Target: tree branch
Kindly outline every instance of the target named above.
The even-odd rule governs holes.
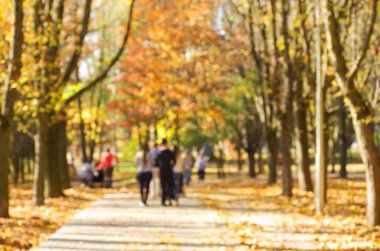
[[[77,92],[72,95],[63,102],[63,106],[62,108],[66,106],[72,102],[74,100],[93,87],[106,78],[108,74],[113,67],[118,61],[123,53],[129,37],[131,28],[132,19],[133,11],[135,0],[132,0],[129,12],[128,22],[127,25],[127,29],[124,36],[123,41],[118,51],[112,59],[108,66],[96,77],[85,86]]]
[[[82,25],[78,40],[76,43],[75,49],[64,72],[60,81],[59,82],[59,86],[66,83],[69,79],[72,73],[75,69],[76,68],[81,54],[85,36],[88,32],[88,28],[89,24],[91,10],[92,0],[86,0],[82,22]]]
[[[354,62],[349,71],[348,75],[348,79],[352,79],[356,77],[358,71],[364,59],[369,48],[371,39],[374,32],[374,27],[376,22],[377,16],[377,10],[378,0],[373,0],[372,9],[372,14],[369,29],[365,36],[364,37],[364,42],[362,46],[362,50],[360,54]]]

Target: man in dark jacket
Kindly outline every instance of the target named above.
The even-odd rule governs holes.
[[[165,203],[168,198],[171,206],[171,200],[174,199],[174,187],[173,172],[173,168],[176,162],[174,153],[170,150],[168,149],[166,140],[165,138],[162,142],[161,146],[161,150],[157,157],[156,162],[156,167],[157,165],[160,169],[160,180],[162,191],[162,205],[165,206],[167,205]]]

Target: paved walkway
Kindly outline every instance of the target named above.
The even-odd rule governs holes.
[[[220,218],[215,210],[203,206],[198,198],[191,197],[182,198],[180,207],[161,207],[158,200],[150,201],[150,207],[139,207],[137,194],[109,194],[83,211],[79,212],[69,224],[61,228],[39,247],[34,251],[57,250],[175,250],[238,250],[239,241],[234,238]]]

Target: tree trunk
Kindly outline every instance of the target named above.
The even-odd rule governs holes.
[[[297,81],[296,100],[297,98],[296,107],[296,113],[295,111],[296,119],[296,153],[298,168],[298,179],[299,185],[302,190],[309,191],[313,191],[313,189],[310,171],[310,159],[308,149],[309,145],[308,141],[307,120],[306,109],[306,105],[302,96],[303,94],[303,85],[302,81]]]
[[[346,167],[347,163],[347,138],[346,121],[346,117],[347,117],[346,113],[346,109],[344,103],[344,99],[340,97],[339,104],[340,108],[339,115],[339,125],[338,123],[339,131],[339,149],[340,173],[340,177],[343,178],[347,178],[347,171]]]
[[[287,101],[286,110],[287,112],[283,115],[281,132],[282,144],[282,157],[283,161],[282,169],[282,173],[283,189],[282,194],[286,196],[291,197],[292,195],[292,191],[293,185],[291,165],[292,165],[291,150],[290,152],[291,146],[291,132],[292,134],[291,111],[292,113],[291,107],[292,105],[288,104],[293,101],[288,99]]]
[[[25,170],[26,164],[25,164],[27,159],[26,158],[22,158],[20,164],[20,172],[21,178],[20,176],[21,180],[21,184],[24,184],[25,182]]]
[[[14,156],[12,157],[13,171],[13,184],[17,187],[19,179],[20,168],[19,157],[20,156]]]
[[[14,23],[12,31],[13,37],[10,53],[10,62],[8,72],[3,91],[3,96],[0,118],[0,164],[0,217],[9,217],[9,159],[11,151],[11,133],[13,121],[14,109],[14,104],[16,100],[17,91],[11,85],[18,80],[21,74],[22,63],[21,58],[22,54],[23,36],[22,24],[23,24],[23,0],[13,0],[14,9],[13,13]]]
[[[59,122],[52,122],[48,127],[48,133],[47,137],[48,147],[48,165],[46,171],[46,176],[48,183],[47,182],[48,187],[47,194],[49,198],[51,198],[63,196],[63,192],[60,175],[61,173],[60,167],[62,167],[61,163],[60,154],[60,133]]]
[[[264,172],[263,164],[262,151],[262,146],[260,145],[258,152],[258,170],[259,174],[263,174]]]
[[[37,133],[35,137],[35,164],[34,173],[33,196],[33,203],[38,206],[44,204],[44,173],[47,168],[48,164],[48,125],[48,114],[40,113],[38,118],[37,127]]]
[[[8,212],[9,204],[9,183],[8,179],[9,175],[9,163],[10,149],[11,131],[9,126],[2,125],[0,128],[0,149],[2,149],[0,152],[0,217],[9,217],[9,210]]]
[[[250,147],[247,151],[248,157],[249,172],[249,176],[252,178],[255,178],[256,177],[255,162],[255,158],[254,153],[255,155],[254,149],[250,149]]]
[[[375,226],[380,225],[380,160],[375,143],[373,128],[371,124],[373,119],[369,105],[355,85],[356,77],[362,63],[370,47],[371,41],[371,37],[374,33],[374,29],[377,18],[378,1],[372,1],[372,11],[371,20],[368,26],[369,28],[366,34],[358,59],[352,65],[349,70],[348,64],[344,56],[344,46],[341,42],[339,34],[339,21],[335,15],[333,2],[326,0],[323,1],[325,10],[327,11],[324,20],[326,28],[326,35],[330,51],[330,56],[335,67],[336,73],[335,75],[337,82],[347,101],[351,115],[356,136],[359,146],[362,160],[365,166],[366,170],[367,198],[367,214],[369,226]]]
[[[276,183],[277,179],[277,168],[278,148],[278,140],[276,135],[276,131],[272,128],[267,127],[266,133],[266,137],[268,153],[268,157],[267,157],[269,164],[268,184],[272,184]]]
[[[243,167],[242,166],[243,162],[242,164],[242,149],[239,145],[237,148],[237,156],[238,160],[237,158],[238,171],[241,172]]]
[[[64,119],[62,120],[57,122],[57,126],[59,131],[58,140],[58,144],[59,144],[58,148],[59,152],[58,156],[59,162],[60,178],[61,184],[63,189],[67,189],[71,187],[70,180],[69,171],[67,163],[67,143],[66,120]],[[65,118],[65,113],[64,116]]]
[[[337,149],[336,140],[336,129],[335,127],[332,135],[331,138],[331,142],[330,159],[331,169],[331,173],[335,173],[336,171],[335,172],[336,159],[335,154]]]

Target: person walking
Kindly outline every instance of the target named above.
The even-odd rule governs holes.
[[[184,194],[183,185],[184,176],[183,174],[184,170],[181,152],[180,147],[176,146],[175,145],[174,152],[176,160],[176,163],[173,170],[174,172],[175,189],[175,193],[177,200],[179,195]]]
[[[113,170],[118,160],[118,159],[117,155],[113,154],[110,149],[107,149],[106,153],[101,163],[100,164],[97,168],[99,170],[104,170],[104,173],[105,175],[103,187],[107,188],[111,188],[112,187],[113,179]]]
[[[176,162],[174,154],[171,150],[168,149],[167,145],[167,141],[168,140],[164,139],[161,144],[161,150],[157,157],[156,162],[156,166],[160,167],[159,168],[160,174],[160,180],[161,188],[162,192],[161,199],[162,206],[167,206],[166,201],[169,200],[169,205],[171,205],[171,200],[175,199],[174,194],[173,168]]]
[[[185,184],[188,186],[190,183],[191,179],[192,169],[194,165],[195,160],[192,154],[192,153],[191,149],[187,149],[189,150],[186,150],[186,153],[182,163],[184,171],[184,176]]]
[[[147,206],[147,202],[149,193],[149,186],[152,179],[152,177],[153,157],[149,151],[149,147],[148,145],[144,145],[143,149],[136,154],[135,163],[138,168],[138,178],[140,190],[141,198],[140,206]]]
[[[207,157],[204,150],[202,149],[200,152],[199,156],[197,158],[195,165],[198,169],[198,174],[199,180],[204,180],[205,176],[205,170],[207,166],[208,162]]]
[[[89,187],[91,187],[93,186],[94,172],[90,163],[89,162],[85,162],[80,169],[78,175],[81,182],[83,182],[83,184]]]
[[[155,165],[158,154],[159,154],[158,145],[156,142],[150,151],[151,157],[152,155],[153,163],[152,173],[153,175],[152,181],[150,184],[151,189],[149,190],[152,192],[152,196],[153,198],[157,198],[159,193],[160,185],[159,167]]]

